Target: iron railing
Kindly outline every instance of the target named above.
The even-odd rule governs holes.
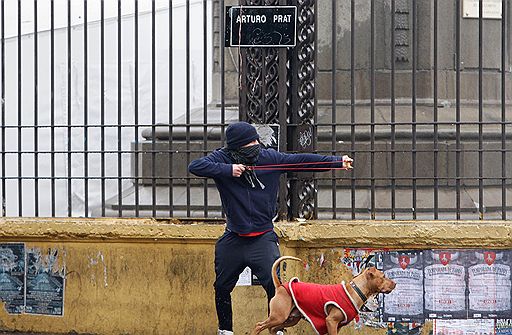
[[[224,145],[224,129],[231,122],[242,119],[259,124],[279,124],[279,150],[290,152],[305,151],[331,155],[350,154],[355,160],[355,171],[288,175],[282,180],[278,217],[314,217],[334,219],[508,219],[512,166],[509,143],[511,122],[510,3],[506,0],[492,8],[483,7],[483,0],[421,0],[241,1],[242,5],[295,5],[299,8],[298,41],[296,49],[224,48],[225,7],[239,2],[218,0],[123,1],[119,0],[43,1],[0,0],[0,116],[1,165],[0,192],[3,216],[126,216],[223,217],[214,182],[188,174],[186,167],[191,160]],[[254,87],[261,87],[264,92],[273,89],[274,81],[280,81],[275,104]],[[312,129],[310,146],[302,149],[297,140],[304,129]],[[246,105],[249,98],[265,106],[260,115]],[[248,72],[250,62],[266,74]]]

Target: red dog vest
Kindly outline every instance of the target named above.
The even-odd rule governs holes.
[[[296,306],[301,313],[311,324],[318,335],[328,334],[327,328],[325,319],[327,315],[327,305],[333,305],[340,309],[345,316],[345,321],[338,325],[339,328],[356,318],[359,312],[347,291],[344,283],[333,285],[324,285],[312,283],[302,283],[295,276],[290,282],[282,284],[292,297]]]

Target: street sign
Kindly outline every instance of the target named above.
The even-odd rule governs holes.
[[[225,31],[226,46],[241,47],[291,47],[295,46],[296,40],[296,30],[297,6],[233,6],[227,7],[226,16],[226,33]]]

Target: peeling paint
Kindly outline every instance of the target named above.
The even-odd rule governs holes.
[[[103,280],[103,285],[104,287],[108,287],[108,271],[107,266],[105,262],[105,258],[102,252],[98,251],[96,255],[89,258],[88,268],[91,268],[96,266],[100,264],[100,262],[102,266]],[[96,282],[96,275],[94,271],[91,271],[91,278],[90,278],[92,282]]]

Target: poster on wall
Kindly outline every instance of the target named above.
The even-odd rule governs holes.
[[[467,317],[466,294],[466,280],[465,269],[466,253],[461,250],[427,250],[424,255],[425,297],[425,318],[434,319],[464,319]]]
[[[371,266],[375,266],[380,267],[375,262],[375,252],[371,249],[357,248],[359,249],[351,248],[345,248],[343,251],[343,256],[341,262],[351,270],[353,277],[357,275],[365,268]]]
[[[236,286],[251,286],[252,284],[252,272],[250,268],[248,267],[246,267],[239,276]]]
[[[25,287],[24,283],[25,279],[25,246],[21,243],[5,243],[0,245],[0,300],[4,302],[7,313],[14,314],[18,314],[23,313],[25,301],[24,302]]]
[[[503,318],[512,316],[511,297],[511,252],[503,250],[472,250],[467,253],[469,254],[467,266],[468,271],[469,307],[469,318]]]
[[[59,253],[57,249],[48,249],[47,253],[43,253],[41,249],[37,248],[27,249],[27,271],[26,278],[27,282],[26,295],[26,313],[59,316],[63,316],[63,305],[64,289],[65,269],[59,260]]]
[[[272,148],[279,152],[279,144],[280,124],[253,124],[257,131],[257,132],[260,137],[259,142],[267,148]]]
[[[433,327],[433,335],[495,335],[495,320],[488,319],[486,320],[481,319],[447,320],[434,320]]]
[[[406,322],[419,321],[423,320],[423,261],[422,259],[423,253],[420,251],[384,252],[379,255],[382,259],[383,270],[386,276],[396,282],[396,287],[390,294],[384,295],[382,303],[382,316],[384,321],[389,322]]]
[[[512,335],[512,319],[497,319],[496,322],[496,335]]]
[[[252,270],[248,267],[246,267],[239,276],[235,286],[250,286],[259,285],[261,284],[256,276],[252,272]]]

